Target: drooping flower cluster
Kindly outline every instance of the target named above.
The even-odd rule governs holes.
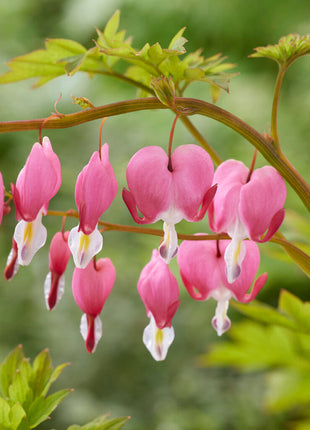
[[[174,337],[172,320],[180,304],[178,282],[168,266],[172,258],[177,257],[181,278],[189,294],[194,300],[203,301],[212,298],[218,302],[212,324],[218,335],[222,335],[231,325],[227,313],[229,300],[233,298],[240,302],[248,302],[254,299],[267,280],[267,274],[260,275],[254,282],[259,266],[260,256],[257,244],[269,240],[278,229],[283,221],[286,190],[284,180],[273,167],[267,166],[251,171],[239,161],[231,160],[224,162],[214,171],[213,163],[206,151],[197,145],[190,144],[177,147],[169,157],[161,147],[152,146],[141,149],[130,159],[126,173],[128,188],[123,190],[123,199],[136,223],[148,224],[163,220],[163,240],[158,249],[153,251],[151,259],[142,270],[137,287],[150,321],[143,334],[143,341],[155,360],[164,360]],[[94,352],[102,335],[102,324],[99,316],[115,282],[116,272],[110,258],[96,258],[102,247],[103,238],[98,228],[99,219],[110,206],[117,193],[117,182],[109,157],[109,145],[105,144],[92,154],[88,163],[78,175],[75,188],[75,200],[78,211],[79,224],[70,231],[64,231],[64,227],[52,238],[49,254],[49,271],[45,280],[44,290],[46,305],[49,311],[56,306],[64,292],[64,274],[71,254],[75,264],[72,281],[73,297],[83,313],[80,328],[88,352]],[[59,189],[61,182],[60,162],[53,150],[49,140],[46,136],[41,143],[35,143],[25,164],[11,190],[18,222],[12,240],[12,249],[9,255],[4,275],[9,280],[17,273],[19,265],[28,265],[37,251],[44,245],[47,235],[46,229],[42,224],[42,215],[47,215],[49,202]],[[211,232],[228,234],[230,239],[210,240],[204,235],[204,240],[185,240],[179,246],[175,225],[184,219],[190,222],[202,221],[207,211]],[[4,213],[8,213],[2,177],[0,173],[0,223]]]

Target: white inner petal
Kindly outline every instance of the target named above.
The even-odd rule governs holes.
[[[172,258],[177,254],[178,248],[178,243],[177,232],[176,232],[174,224],[169,224],[165,222],[164,222],[163,226],[164,230],[164,239],[162,243],[159,248],[159,253],[163,260],[168,264],[169,264]]]
[[[78,226],[73,228],[70,232],[68,239],[68,245],[71,251],[74,261],[76,267],[83,269],[87,266],[90,261],[102,248],[103,243],[103,239],[97,227],[95,229],[90,235],[85,235],[82,231],[78,231]]]
[[[15,228],[14,234],[14,238],[17,244],[18,250],[18,263],[21,265],[29,265],[33,257],[38,250],[45,244],[47,236],[47,232],[45,228],[42,223],[42,212],[40,211],[37,216],[35,220],[31,222],[27,222],[23,220],[19,221]]]
[[[219,337],[229,329],[231,324],[230,320],[227,316],[227,312],[229,304],[229,300],[225,300],[223,301],[219,301],[217,304],[215,315],[213,319],[212,320],[212,324],[218,335]]]
[[[175,336],[173,327],[166,327],[163,329],[158,329],[156,325],[154,318],[151,313],[150,322],[148,326],[144,329],[143,338],[143,342],[151,354],[153,358],[157,361],[161,361],[165,359],[169,348],[173,341]]]
[[[236,221],[232,227],[228,230],[228,233],[232,239],[227,247],[225,251],[224,258],[226,265],[225,267],[227,279],[229,283],[233,283],[239,276],[241,272],[241,264],[245,256],[246,252],[246,248],[244,242],[242,241],[248,237],[248,233],[246,228],[237,216]]]

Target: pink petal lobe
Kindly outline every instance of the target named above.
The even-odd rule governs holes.
[[[262,289],[265,284],[267,280],[268,274],[266,273],[264,273],[256,279],[255,283],[250,293],[246,294],[238,299],[240,302],[247,303],[255,299],[260,290]]]
[[[140,224],[144,224],[151,223],[155,222],[155,218],[140,217],[137,210],[137,206],[132,193],[126,189],[124,188],[122,192],[122,196],[125,203],[132,217],[136,223]]]
[[[173,196],[174,205],[177,209],[181,210],[187,220],[193,221],[206,194],[212,184],[214,172],[214,167],[211,159],[207,152],[202,148],[193,144],[178,146],[172,155]]]
[[[186,288],[191,297],[196,300],[207,300],[214,289],[223,284],[222,279],[225,266],[224,259],[217,256],[216,241],[207,241],[183,241],[179,248],[177,259],[180,270],[181,277]],[[226,241],[220,241],[219,245],[223,256],[225,250],[224,247]]]
[[[272,166],[265,166],[254,171],[249,182],[243,187],[240,197],[240,216],[243,222],[246,226],[249,232],[251,238],[255,240],[263,235],[269,227],[274,216],[281,208],[282,210],[286,197],[286,188],[284,180],[278,172]]]
[[[145,218],[154,222],[160,219],[160,214],[169,209],[171,202],[171,189],[172,177],[171,173],[168,169],[168,156],[162,148],[155,146],[149,146],[141,149],[132,157],[128,164],[126,174],[129,191],[132,196],[130,208],[133,209],[133,201]],[[125,198],[129,196],[125,192]],[[131,213],[135,212],[132,209]]]
[[[95,270],[93,261],[90,261],[86,268],[84,269],[75,268],[73,273],[72,284],[72,289],[74,298],[77,304],[84,313],[95,317],[100,314],[106,300],[112,290],[116,275],[115,269],[110,259],[106,258],[104,259],[99,259],[96,263],[96,268]]]

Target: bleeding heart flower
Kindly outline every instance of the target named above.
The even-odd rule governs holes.
[[[147,314],[150,319],[150,323],[145,329],[143,335],[143,341],[153,357],[156,361],[165,360],[169,348],[174,338],[174,330],[170,323],[178,308],[180,303],[178,299],[179,295],[179,290],[177,280],[169,269],[168,265],[162,260],[157,250],[153,250],[151,261],[143,268],[138,281],[138,291],[146,309]]]
[[[253,241],[245,241],[244,243],[246,254],[241,264],[241,271],[240,275],[236,281],[229,283],[226,276],[224,254],[230,242],[229,240],[213,241],[215,240],[206,240],[204,241],[183,241],[180,247],[178,255],[178,262],[183,282],[191,297],[196,300],[206,300],[211,297],[218,302],[215,315],[212,321],[213,326],[219,336],[229,329],[230,325],[230,321],[227,315],[227,311],[230,299],[233,298],[240,302],[247,303],[254,299],[265,283],[267,279],[266,273],[258,277],[250,293],[246,294],[255,278],[259,266],[260,258],[258,247]]]
[[[111,204],[117,193],[117,181],[112,167],[109,161],[109,147],[107,143],[101,148],[101,157],[98,151],[93,153],[88,164],[82,170],[77,179],[75,191],[75,199],[79,214],[79,226],[72,229],[70,233],[68,241],[74,260],[76,267],[81,268],[85,268],[94,255],[95,255],[102,249],[102,237],[98,230],[97,225],[100,217],[108,208]]]
[[[89,353],[94,352],[99,341],[102,335],[102,324],[99,316],[107,298],[112,290],[116,275],[115,269],[110,259],[106,258],[100,259],[94,264],[93,260],[89,262],[88,266],[84,269],[75,268],[73,273],[72,286],[73,295],[76,302],[79,307],[84,313],[81,320],[80,330],[85,343],[86,348]]]
[[[68,241],[69,231],[65,232],[57,232],[52,239],[49,251],[49,272],[45,280],[44,289],[46,305],[49,311],[53,309],[63,296],[65,284],[65,279],[64,274],[68,262],[71,256],[70,250],[68,246]]]
[[[42,144],[36,143],[34,144],[25,164],[19,174],[15,185],[11,183],[11,187],[16,213],[16,217],[19,222],[15,229],[14,236],[18,249],[18,262],[22,265],[28,265],[39,248],[43,246],[46,240],[46,230],[41,221],[42,215],[47,213],[49,201],[57,192],[61,184],[61,171],[59,159],[53,151],[48,137],[44,137]]]
[[[173,152],[170,163],[168,156],[161,147],[153,146],[142,148],[132,157],[128,165],[126,174],[129,191],[123,188],[123,198],[134,220],[139,224],[154,223],[160,219],[164,221],[164,241],[159,250],[161,257],[168,263],[178,251],[177,236],[174,225],[184,219],[191,221],[199,221],[203,218],[210,203],[216,191],[216,185],[211,188],[214,170],[213,164],[207,152],[199,146],[190,144],[179,147]],[[142,213],[143,217],[139,216],[137,209]]]
[[[254,171],[249,175],[250,171],[242,162],[234,160],[227,160],[218,167],[214,176],[214,181],[218,186],[217,192],[208,210],[210,229],[217,233],[226,232],[232,239],[225,253],[227,277],[230,283],[234,282],[240,274],[241,263],[245,255],[245,247],[243,240],[247,238],[257,242],[267,242],[279,228],[284,218],[285,213],[283,207],[286,197],[286,187],[283,179],[276,169],[270,166],[265,166]]]

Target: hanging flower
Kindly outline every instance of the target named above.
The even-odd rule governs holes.
[[[57,232],[52,239],[49,251],[49,272],[45,280],[44,287],[45,299],[48,310],[52,310],[63,296],[65,284],[64,272],[65,272],[67,264],[71,256],[70,250],[68,246],[68,241],[69,231],[65,232]]]
[[[101,148],[101,156],[98,151],[93,153],[88,164],[82,170],[77,179],[75,190],[75,199],[79,214],[79,225],[71,230],[68,241],[70,249],[72,253],[76,267],[81,268],[85,268],[94,255],[95,255],[101,250],[103,240],[97,226],[100,217],[108,208],[111,204],[117,193],[117,181],[112,167],[109,161],[109,147],[107,143]]]
[[[16,213],[16,217],[19,222],[15,229],[14,236],[18,249],[18,262],[22,265],[28,265],[39,248],[43,246],[46,240],[47,233],[45,228],[42,224],[42,215],[47,213],[49,201],[57,192],[61,184],[61,171],[59,159],[52,149],[49,138],[44,136],[42,144],[36,143],[34,144],[25,164],[19,174],[15,185],[11,183],[11,187]]]
[[[86,350],[90,353],[94,352],[99,341],[102,335],[102,324],[99,316],[107,298],[112,290],[116,275],[115,269],[110,259],[100,259],[95,263],[91,260],[85,269],[75,268],[73,273],[72,286],[73,295],[77,304],[84,314],[81,319],[81,323],[80,328],[82,336],[85,341]]]
[[[161,257],[168,263],[177,252],[178,246],[175,225],[183,219],[190,221],[199,221],[203,218],[210,203],[216,191],[216,186],[210,188],[212,183],[214,170],[213,164],[207,152],[199,146],[191,144],[178,147],[173,153],[170,162],[166,153],[161,147],[153,146],[142,148],[132,157],[127,168],[126,174],[129,191],[123,188],[123,198],[134,220],[139,224],[154,223],[160,219],[164,221],[164,240],[159,249]],[[137,209],[142,213],[143,217],[139,216]]]
[[[154,249],[151,260],[143,269],[138,281],[138,291],[146,309],[147,315],[150,319],[150,323],[145,329],[143,335],[143,342],[155,360],[160,361],[165,359],[169,348],[174,339],[174,331],[171,322],[180,304],[179,297],[179,290],[176,278],[169,269],[168,265],[161,258],[158,251]]]
[[[211,297],[218,302],[215,315],[212,321],[213,326],[219,336],[229,329],[230,325],[230,321],[227,315],[227,311],[230,299],[233,298],[240,302],[247,303],[254,299],[265,283],[267,279],[266,273],[257,278],[251,292],[247,294],[254,280],[259,266],[260,258],[258,247],[254,242],[246,241],[244,243],[246,253],[241,265],[241,273],[237,280],[229,284],[226,276],[224,254],[230,242],[229,240],[213,241],[215,240],[206,240],[204,241],[183,241],[180,247],[178,255],[178,262],[180,269],[180,273],[184,284],[188,292],[193,299],[201,301],[209,299]]]
[[[285,213],[283,207],[286,197],[286,187],[283,179],[276,169],[270,166],[265,166],[254,171],[250,174],[249,170],[242,162],[234,160],[227,160],[218,167],[215,173],[213,182],[218,185],[217,192],[208,210],[210,229],[217,233],[226,232],[232,239],[225,253],[227,277],[230,283],[234,282],[240,274],[241,264],[245,254],[245,245],[242,241],[247,238],[257,242],[264,242],[269,240],[279,228],[284,218]]]

